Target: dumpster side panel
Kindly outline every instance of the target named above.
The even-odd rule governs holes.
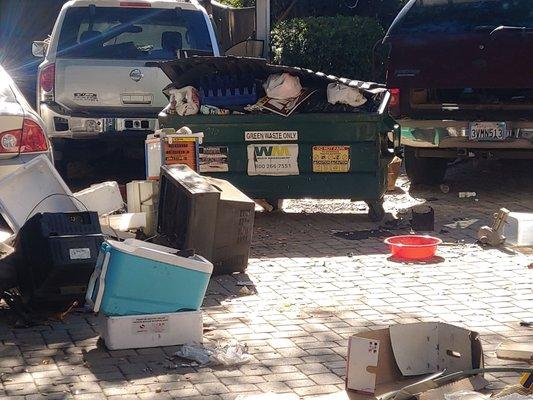
[[[382,198],[386,189],[387,166],[392,156],[384,152],[386,133],[391,129],[378,114],[297,114],[288,118],[272,115],[191,116],[187,117],[160,115],[160,126],[177,128],[188,126],[195,132],[204,132],[204,147],[220,147],[227,148],[228,163],[226,172],[205,174],[222,179],[227,179],[250,197],[274,199],[293,198],[344,198],[376,201]]]

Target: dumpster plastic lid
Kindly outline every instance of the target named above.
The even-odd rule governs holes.
[[[269,75],[286,72],[304,79],[307,84],[322,84],[334,82],[339,82],[349,86],[358,88],[373,95],[385,93],[387,90],[385,85],[376,83],[337,77],[335,76],[302,68],[269,64],[265,59],[229,56],[221,57],[215,57],[208,56],[204,57],[194,57],[156,63],[147,63],[147,65],[159,65],[165,74],[169,77],[172,82],[166,89],[170,87],[182,87],[190,85],[199,78],[203,76],[222,73],[233,74],[251,74],[260,79],[266,80]]]

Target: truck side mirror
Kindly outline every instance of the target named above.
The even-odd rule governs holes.
[[[45,41],[34,41],[32,44],[32,52],[33,56],[40,58],[44,58],[46,54],[48,46],[48,43]]]

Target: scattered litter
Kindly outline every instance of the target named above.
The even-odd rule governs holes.
[[[248,395],[244,394],[236,397],[235,400],[298,400],[301,398],[294,394],[285,393],[283,394],[279,394],[268,392],[270,393],[256,394]]]
[[[194,344],[187,344],[182,346],[175,354],[176,356],[198,362],[202,366],[208,365],[217,366],[215,365],[234,366],[245,364],[251,361],[253,357],[247,353],[247,346],[242,345],[235,341],[231,341],[226,344],[215,347],[210,347]]]
[[[282,100],[291,99],[299,96],[302,90],[302,86],[298,77],[285,72],[280,74],[273,74],[269,76],[263,86],[266,94],[269,98]]]
[[[453,223],[442,225],[444,226],[451,229],[466,229],[470,227],[479,221],[479,219],[458,219],[458,220],[453,222]]]
[[[238,291],[239,295],[244,296],[246,296],[254,294],[255,293],[246,286],[244,286]]]
[[[445,400],[484,400],[490,398],[490,393],[489,395],[485,394],[482,394],[478,392],[466,390],[461,390],[463,391],[459,391],[447,394],[444,395]]]
[[[239,281],[235,284],[238,286],[255,286],[255,285],[252,281],[248,280],[249,281]]]
[[[170,98],[170,102],[165,111],[169,114],[177,114],[181,116],[195,115],[199,112],[200,106],[200,96],[198,90],[191,86],[178,89],[174,88],[168,90],[168,94]]]
[[[359,107],[367,102],[367,100],[358,88],[351,87],[340,83],[330,83],[327,87],[327,96],[328,102],[334,105],[338,103],[343,104],[349,105],[353,107]]]
[[[333,236],[348,240],[362,240],[372,238],[384,238],[388,236],[392,236],[393,234],[392,232],[385,230],[380,229],[376,230],[372,230],[350,231],[336,231]]]
[[[477,193],[475,192],[459,192],[458,195],[459,198],[467,198],[476,197],[477,195]]]
[[[509,215],[509,210],[502,208],[494,216],[494,221],[492,226],[484,226],[479,229],[478,234],[478,238],[481,243],[487,245],[494,246],[498,246],[502,244],[506,241],[506,237],[503,233],[504,228]]]
[[[220,115],[218,116],[230,115],[231,111],[227,109],[220,108],[215,106],[205,105],[201,105],[200,110],[201,114],[206,115]]]

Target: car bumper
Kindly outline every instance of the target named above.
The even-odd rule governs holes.
[[[143,136],[158,129],[158,123],[157,118],[133,117],[117,118],[101,117],[78,117],[61,114],[54,110],[46,104],[40,104],[40,110],[41,116],[45,123],[50,138],[81,139],[107,137],[116,136],[125,134],[130,135]]]
[[[511,134],[507,139],[500,141],[473,141],[468,138],[468,132],[469,122],[465,121],[442,121],[401,119],[398,121],[401,126],[401,140],[403,145],[416,148],[439,149],[486,149],[533,150],[533,121],[506,121],[508,130]]]

